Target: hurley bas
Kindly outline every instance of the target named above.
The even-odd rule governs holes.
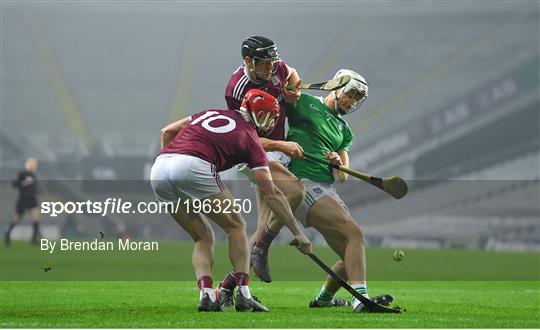
[[[60,239],[60,241],[50,241],[47,239],[41,239],[40,244],[41,251],[48,251],[49,253],[53,253],[58,245],[60,251],[116,251],[114,250],[123,251],[155,251],[159,250],[159,243],[155,241],[132,241],[129,239],[118,239],[115,245],[113,241],[103,241],[95,238],[93,241],[71,241],[67,239]]]

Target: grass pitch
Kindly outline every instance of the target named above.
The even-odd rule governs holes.
[[[111,328],[124,327],[147,328],[262,328],[266,327],[275,328],[297,327],[302,328],[377,328],[381,327],[432,328],[516,328],[537,328],[540,324],[540,307],[538,282],[370,282],[372,293],[390,292],[396,296],[397,303],[408,310],[402,314],[354,314],[347,308],[329,308],[309,309],[307,304],[317,290],[321,283],[310,281],[295,281],[277,282],[266,285],[254,283],[252,290],[272,311],[268,313],[236,313],[231,309],[221,313],[197,313],[198,293],[193,282],[143,281],[13,282],[2,282],[2,327],[46,328],[50,327],[87,328],[100,327]],[[505,302],[501,301],[504,295],[510,298]]]
[[[252,290],[271,311],[270,313],[235,313],[233,309],[220,313],[200,313],[196,311],[198,292],[190,264],[191,244],[177,243],[163,244],[160,253],[147,257],[128,254],[103,253],[96,256],[88,251],[85,255],[70,254],[56,255],[55,259],[23,243],[17,243],[9,249],[2,249],[1,313],[0,326],[6,328],[46,328],[50,327],[75,328],[119,328],[123,327],[152,328],[411,328],[540,328],[540,255],[536,253],[492,253],[476,251],[405,251],[408,259],[400,263],[391,261],[391,250],[371,248],[368,252],[368,287],[371,295],[389,292],[395,296],[397,304],[408,310],[402,314],[355,314],[348,308],[311,309],[306,306],[321,286],[324,273],[305,256],[300,255],[289,247],[275,247],[270,257],[275,282],[267,284],[252,279]],[[219,245],[216,249],[217,254],[215,282],[219,281],[227,267],[225,246]],[[316,252],[330,264],[335,258],[326,248],[317,248]],[[72,280],[93,268],[92,276],[101,280]],[[52,271],[46,273],[41,269],[45,262],[53,262]],[[136,273],[138,280],[121,280],[129,273]],[[164,280],[171,273],[181,280],[175,281]],[[338,296],[350,298],[347,292],[341,290]],[[460,267],[453,261],[459,261],[466,266]],[[493,269],[500,269],[499,274],[493,273]],[[395,275],[401,271],[406,275]]]

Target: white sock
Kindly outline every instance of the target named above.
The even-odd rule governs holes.
[[[209,296],[212,302],[216,302],[217,298],[214,289],[210,288],[202,288],[200,291],[200,300],[201,300],[204,293],[207,293]]]
[[[365,282],[363,283],[355,283],[350,286],[365,297],[369,299],[369,297],[367,291],[367,286]],[[360,305],[361,303],[359,300],[354,297],[353,298],[353,309],[354,309]]]
[[[244,297],[248,299],[251,299],[252,296],[251,295],[249,287],[247,285],[243,285],[238,287]]]

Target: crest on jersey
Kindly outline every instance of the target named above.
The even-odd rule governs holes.
[[[344,127],[343,123],[340,122],[338,125],[339,132],[340,131],[342,131]]]
[[[272,75],[271,79],[270,77],[270,80],[274,86],[278,86],[280,82],[279,78],[275,75]]]

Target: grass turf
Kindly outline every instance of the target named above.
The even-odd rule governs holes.
[[[291,327],[310,328],[377,328],[381,327],[432,328],[511,328],[539,327],[540,323],[540,293],[537,282],[370,282],[372,294],[385,291],[392,292],[401,306],[408,310],[401,315],[352,313],[349,308],[329,308],[309,309],[306,304],[316,292],[321,283],[310,281],[290,281],[267,284],[254,283],[253,292],[271,309],[271,313],[236,313],[231,309],[221,313],[198,313],[196,309],[198,294],[193,282],[139,281],[99,281],[17,282],[11,281],[2,283],[2,327],[54,327],[87,328],[97,327],[178,328],[258,328],[262,327],[281,328]],[[508,296],[507,301],[502,301],[502,296]]]
[[[368,249],[368,273],[370,295],[390,292],[396,297],[396,303],[408,311],[400,315],[354,314],[349,308],[309,309],[306,303],[316,295],[325,274],[306,257],[285,246],[275,246],[271,252],[271,263],[275,282],[266,285],[253,278],[252,291],[271,309],[270,313],[235,313],[232,309],[222,313],[196,313],[198,294],[190,262],[191,243],[162,243],[159,252],[86,252],[49,254],[30,247],[25,243],[16,242],[10,249],[0,249],[2,274],[0,307],[1,311],[0,326],[14,328],[60,327],[91,328],[97,327],[186,328],[259,328],[263,327],[282,328],[292,327],[309,328],[377,328],[381,327],[412,328],[502,328],[540,328],[540,261],[538,253],[500,253],[464,250],[406,250],[406,260],[400,263],[392,262],[390,249]],[[228,269],[225,245],[217,245],[215,281]],[[330,250],[318,247],[315,252],[330,264],[336,258]],[[46,273],[40,268],[51,264],[53,269]],[[342,290],[339,295],[349,299],[348,294]],[[173,277],[179,281],[166,281]]]
[[[58,251],[58,247],[53,254],[31,246],[26,242],[15,242],[9,249],[0,244],[0,276],[3,280],[193,280],[194,276],[191,261],[193,242],[159,242],[159,251]],[[409,280],[416,281],[430,280],[497,281],[517,281],[521,280],[536,281],[540,280],[540,253],[491,252],[475,250],[405,250],[405,259],[401,262],[395,262],[392,258],[392,249],[367,248],[368,280],[395,281]],[[326,274],[312,261],[289,246],[277,245],[270,249],[270,264],[275,280],[285,280],[318,281]],[[220,280],[231,268],[228,256],[228,245],[219,242],[215,248],[215,259],[214,272],[216,280]],[[315,247],[314,251],[325,263],[332,264],[338,257],[327,247]],[[52,271],[45,273],[41,270],[45,267],[52,267]]]

